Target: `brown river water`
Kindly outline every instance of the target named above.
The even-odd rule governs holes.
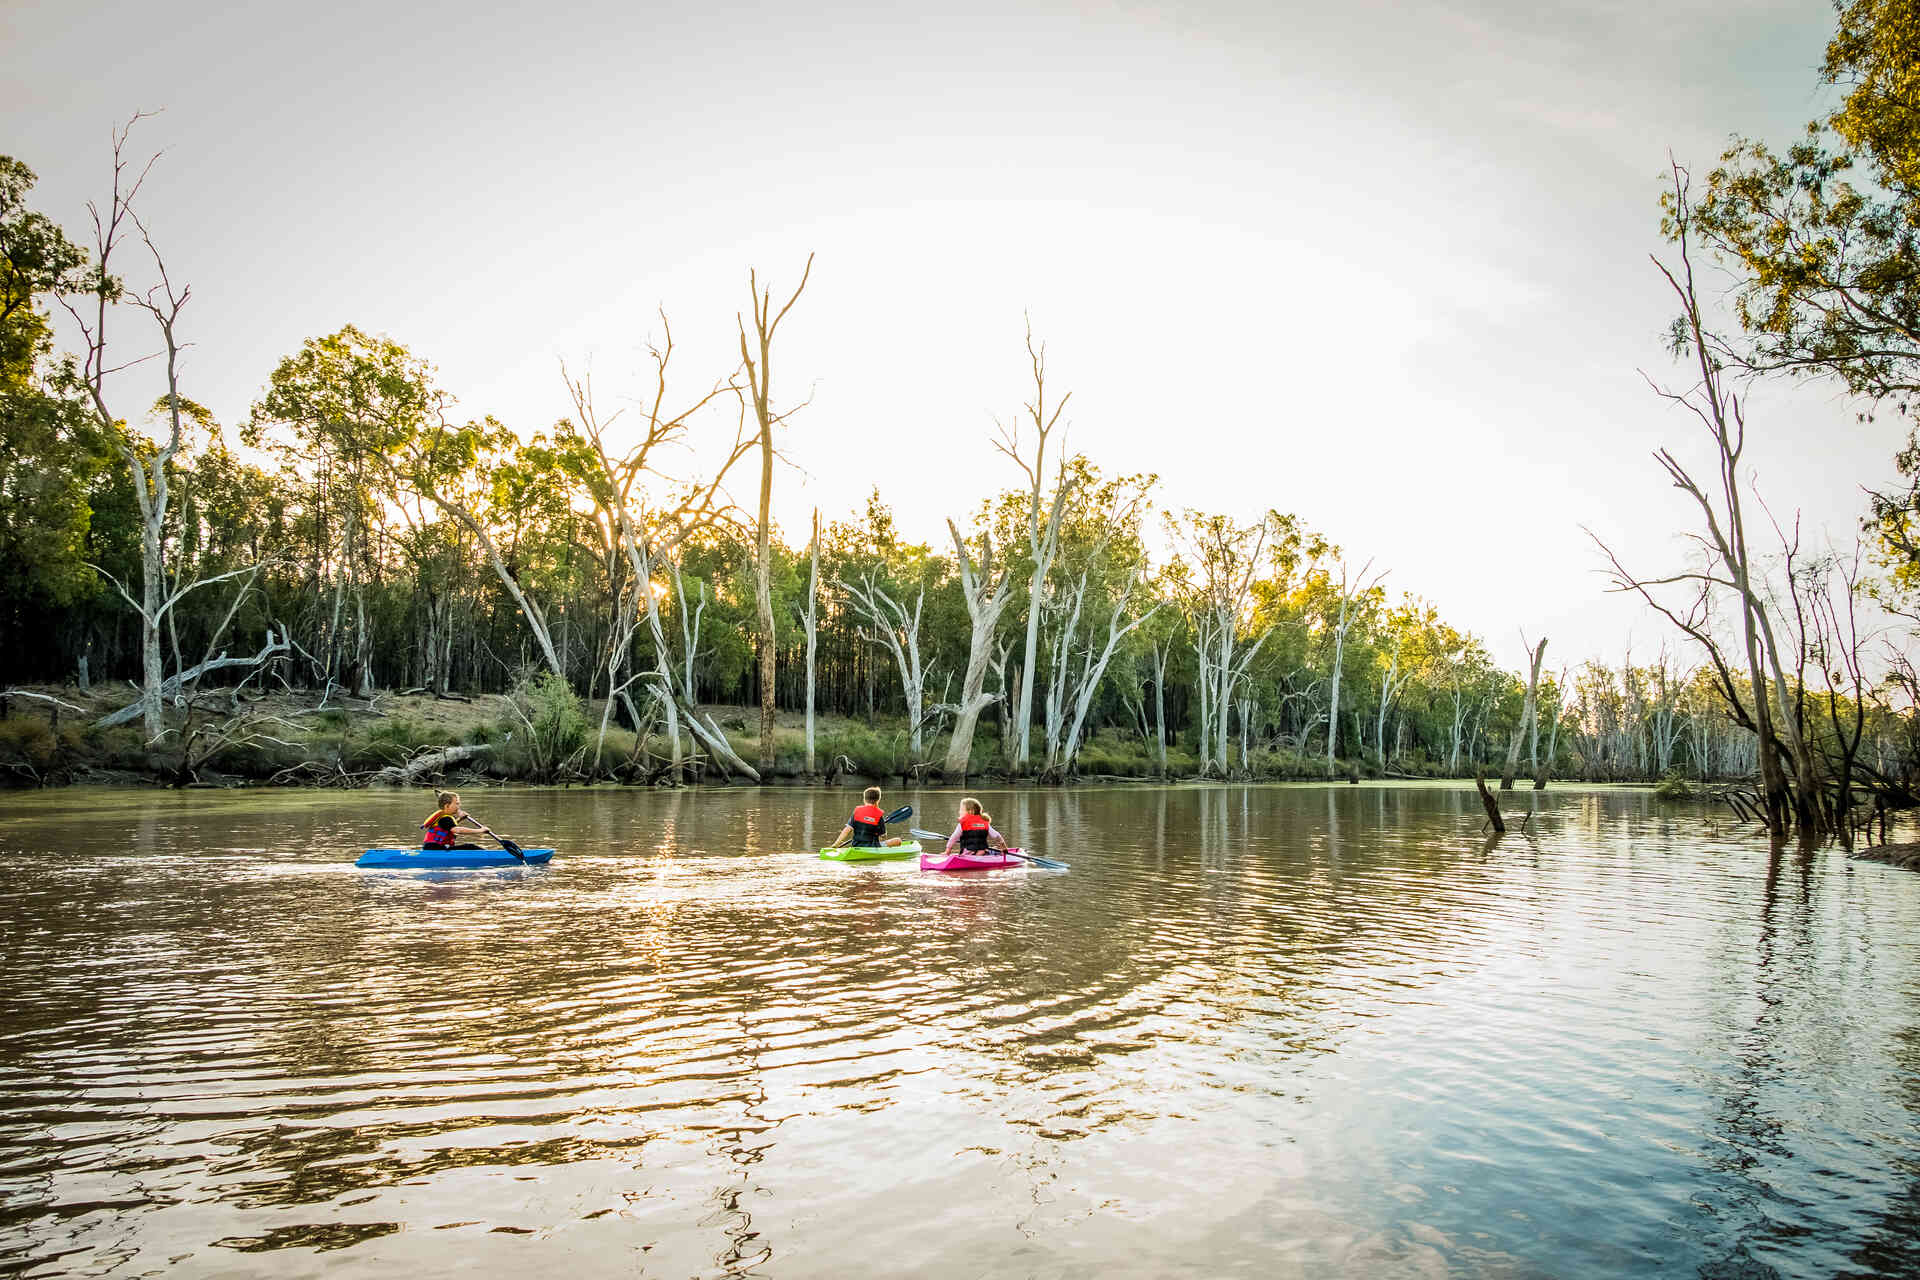
[[[1553,790],[1531,827],[1488,846],[1470,790],[1340,786],[981,792],[1003,831],[1072,869],[937,875],[900,862],[841,866],[801,853],[832,838],[857,797],[795,790],[468,792],[468,808],[506,835],[561,850],[551,868],[411,874],[355,870],[349,859],[370,844],[410,843],[429,806],[416,794],[63,792],[0,796],[0,1274],[31,1276],[1037,1276],[1847,1276],[1920,1274],[1920,875],[1824,853],[1774,855],[1692,806],[1660,806],[1643,792]],[[958,792],[888,792],[944,827]]]

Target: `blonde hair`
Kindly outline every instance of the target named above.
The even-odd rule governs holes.
[[[961,800],[963,811],[970,814],[983,814],[983,805],[977,798],[968,797]]]
[[[882,792],[880,788],[876,787],[868,787],[863,794],[863,802],[871,804],[877,804],[880,800],[882,796]]]
[[[441,810],[445,811],[459,799],[456,792],[443,790],[436,793],[436,802]]]

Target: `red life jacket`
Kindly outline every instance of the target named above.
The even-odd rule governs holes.
[[[959,848],[964,851],[985,851],[989,846],[991,824],[989,818],[984,815],[968,813],[959,818]]]
[[[853,830],[852,847],[873,847],[878,845],[885,835],[884,813],[877,805],[863,804],[853,812],[848,824]]]
[[[454,817],[442,811],[436,811],[421,827],[426,833],[421,844],[425,848],[450,848],[454,846],[455,840],[453,829],[455,825]]]

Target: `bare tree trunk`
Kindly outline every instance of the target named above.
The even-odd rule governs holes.
[[[806,645],[805,767],[806,777],[810,780],[816,775],[815,735],[817,618],[819,563],[819,517],[817,508],[813,511],[808,598],[804,624]]]
[[[1335,648],[1330,681],[1330,699],[1328,716],[1327,773],[1330,778],[1334,774],[1337,755],[1339,696],[1342,674],[1345,636],[1353,619],[1350,607],[1353,601],[1377,584],[1368,584],[1365,579],[1373,561],[1369,560],[1354,579],[1353,591],[1349,593],[1349,582],[1344,560],[1341,565],[1340,606],[1334,630]]]
[[[807,284],[813,259],[810,253],[802,280],[784,306],[774,313],[769,292],[761,289],[755,273],[749,272],[758,360],[750,349],[743,318],[737,316],[740,348],[759,431],[757,439],[761,460],[755,564],[761,699],[759,770],[771,772],[775,756],[774,728],[775,724],[776,656],[775,623],[771,601],[770,508],[774,455],[772,430],[788,415],[773,413],[770,398],[772,342],[778,327]]]
[[[953,521],[947,522],[960,569],[962,593],[970,619],[969,651],[959,701],[955,708],[955,723],[943,769],[948,776],[964,780],[969,770],[972,744],[980,714],[995,701],[995,695],[985,693],[985,677],[994,650],[998,621],[1010,595],[1011,580],[1003,567],[996,573],[991,535],[983,531],[981,556],[977,567]]]
[[[1164,689],[1167,655],[1166,646],[1156,639],[1152,647],[1155,693],[1155,719],[1158,777],[1163,781],[1167,775],[1167,743]]]
[[[921,661],[919,635],[925,591],[922,586],[911,615],[869,576],[858,583],[840,582],[841,587],[858,610],[872,622],[880,639],[893,655],[902,680],[909,721],[911,761],[918,764],[923,758],[925,672]]]
[[[1547,641],[1544,637],[1532,654],[1529,680],[1524,698],[1521,719],[1516,725],[1511,740],[1507,759],[1500,783],[1500,790],[1513,790],[1522,743],[1526,734],[1534,725],[1536,714],[1536,700],[1539,675]]]
[[[1039,613],[1049,570],[1058,545],[1059,529],[1070,487],[1066,457],[1060,460],[1054,500],[1043,521],[1040,505],[1048,440],[1072,394],[1068,392],[1049,410],[1046,397],[1045,346],[1035,347],[1029,322],[1025,337],[1035,389],[1034,399],[1024,407],[1037,435],[1036,455],[1031,466],[1019,455],[1018,420],[1012,427],[1002,426],[1002,440],[995,445],[1023,469],[1028,479],[1028,537],[1033,564],[1027,608],[1023,673],[1018,685],[1017,748],[1013,757],[1014,772],[1022,772],[1030,758],[1032,708],[1039,651]]]

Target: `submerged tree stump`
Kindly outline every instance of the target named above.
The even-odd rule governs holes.
[[[1484,773],[1478,773],[1476,777],[1476,786],[1486,811],[1487,819],[1495,833],[1504,833],[1507,828],[1496,799],[1488,787]]]

